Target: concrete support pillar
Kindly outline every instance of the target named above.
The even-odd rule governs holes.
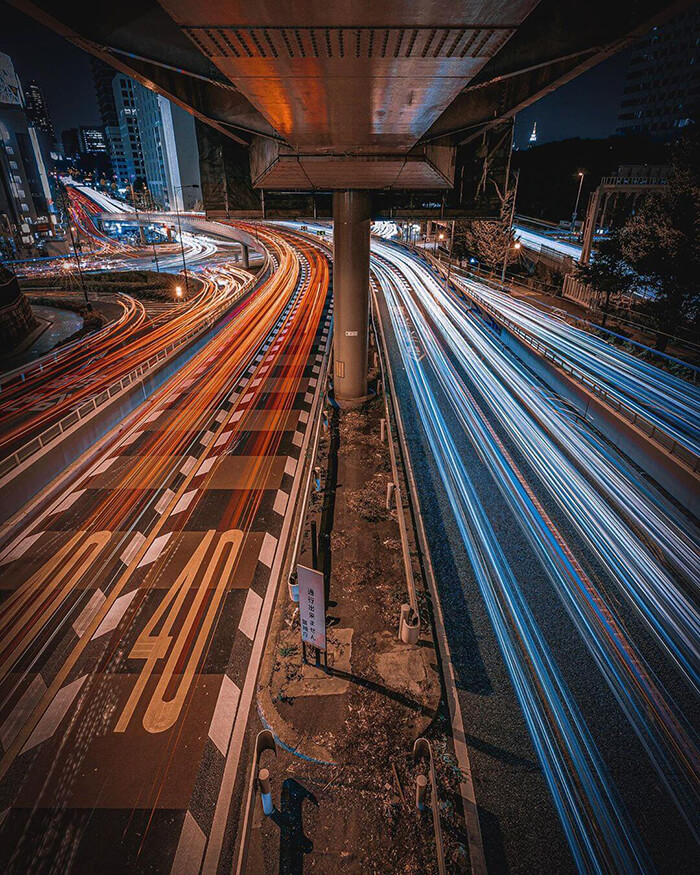
[[[241,256],[242,266],[245,270],[249,268],[249,247],[241,242]]]
[[[333,285],[334,289],[334,396],[339,405],[348,407],[363,402],[367,397],[367,368],[368,346],[370,223],[371,203],[369,192],[356,190],[333,192],[334,243]]]

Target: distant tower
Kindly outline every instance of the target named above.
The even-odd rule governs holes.
[[[537,143],[537,122],[535,121],[533,125],[533,128],[529,138],[529,145],[531,146]]]

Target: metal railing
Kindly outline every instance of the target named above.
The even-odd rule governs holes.
[[[33,456],[58,439],[79,422],[89,418],[95,411],[111,402],[115,397],[138,381],[142,380],[154,370],[159,367],[178,350],[209,330],[228,309],[257,283],[265,278],[265,273],[269,264],[269,254],[266,254],[262,269],[258,274],[252,276],[237,292],[233,297],[223,302],[221,306],[194,329],[175,340],[122,377],[76,408],[4,459],[0,460],[0,478],[4,478]]]

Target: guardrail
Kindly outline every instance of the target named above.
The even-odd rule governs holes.
[[[79,422],[85,420],[101,407],[103,407],[123,391],[145,377],[171,357],[176,351],[208,331],[229,308],[263,278],[269,264],[269,253],[266,252],[262,269],[258,274],[254,275],[241,287],[233,298],[226,301],[212,314],[195,328],[156,353],[124,376],[76,408],[7,457],[0,461],[0,479],[5,477],[60,437]]]
[[[696,474],[700,469],[700,457],[650,421],[609,392],[606,388],[581,369],[577,368],[533,335],[503,314],[495,307],[471,289],[463,288],[462,291],[478,306],[485,310],[512,333],[546,359],[561,369],[573,379],[581,384],[656,443],[670,455],[674,456]],[[438,270],[444,270],[441,265]]]

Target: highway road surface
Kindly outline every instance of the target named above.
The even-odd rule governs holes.
[[[3,872],[127,872],[214,871],[231,853],[232,793],[245,770],[241,750],[274,591],[270,575],[297,470],[331,320],[328,260],[318,249],[281,231],[258,231],[275,264],[270,278],[231,309],[217,335],[111,437],[99,445],[76,481],[57,487],[0,545],[1,596],[0,613],[0,867]]]
[[[374,241],[372,262],[380,313],[387,341],[453,653],[487,860],[491,871],[558,872],[696,872],[700,799],[698,743],[698,582],[700,578],[697,525],[548,390],[501,342],[490,326],[421,259],[394,245]],[[512,317],[526,321],[619,392],[660,417],[692,443],[698,439],[693,398],[696,390],[645,364],[519,302],[478,287]]]

